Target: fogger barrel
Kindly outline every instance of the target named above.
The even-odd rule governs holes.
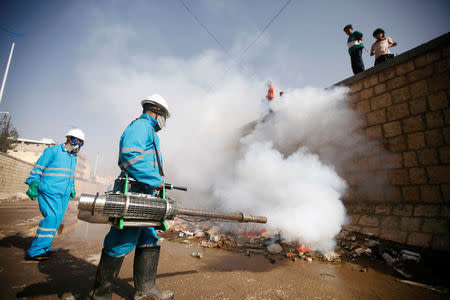
[[[107,223],[110,217],[121,218],[134,221],[126,224],[135,224],[130,226],[142,226],[139,222],[147,224],[147,226],[152,226],[152,221],[157,221],[170,220],[177,216],[200,217],[212,220],[226,220],[242,222],[267,223],[267,217],[246,215],[242,213],[227,213],[194,209],[181,208],[177,202],[173,200],[160,198],[145,194],[129,193],[127,195],[121,194],[114,194],[94,195],[82,194],[79,201],[78,207],[79,211],[78,218],[85,221],[93,223]]]

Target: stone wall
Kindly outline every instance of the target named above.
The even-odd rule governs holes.
[[[350,186],[348,195],[344,202],[351,219],[350,229],[377,235],[382,238],[405,244],[449,251],[450,179],[450,123],[449,90],[450,33],[438,38],[400,55],[389,61],[367,70],[336,84],[351,88],[350,104],[361,116],[363,125],[360,131],[377,144],[371,150],[353,160],[348,170],[343,174]]]
[[[27,190],[28,186],[24,183],[34,165],[9,155],[0,152],[0,199],[6,199],[12,197],[24,197]],[[89,193],[94,194],[97,192],[102,192],[106,191],[108,187],[104,184],[81,178],[75,177],[75,185],[78,197],[82,193]]]

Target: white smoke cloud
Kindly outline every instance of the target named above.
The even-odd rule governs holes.
[[[81,85],[91,112],[102,114],[101,121],[86,120],[86,129],[93,144],[101,150],[107,144],[109,149],[106,159],[110,165],[109,173],[118,174],[119,170],[116,166],[118,143],[121,133],[128,124],[141,113],[140,98],[153,93],[159,93],[168,100],[172,116],[160,136],[167,182],[190,187],[188,193],[177,192],[174,197],[187,207],[214,208],[268,216],[270,227],[282,231],[286,238],[303,242],[323,250],[331,249],[335,236],[345,222],[345,210],[341,201],[345,194],[346,184],[333,167],[339,165],[343,158],[352,154],[351,149],[361,141],[352,135],[359,123],[346,102],[345,89],[334,89],[328,90],[309,88],[285,90],[285,97],[274,100],[272,107],[275,112],[272,117],[264,122],[259,122],[250,133],[242,128],[260,117],[260,103],[266,93],[265,83],[268,78],[261,79],[245,76],[224,54],[209,50],[188,59],[173,57],[152,57],[150,53],[130,53],[126,45],[128,38],[128,30],[121,30],[112,45],[103,45],[102,49],[114,48],[105,52],[95,50],[91,58],[80,64],[79,70]],[[270,77],[278,94],[280,84]],[[206,92],[212,84],[215,88]]]

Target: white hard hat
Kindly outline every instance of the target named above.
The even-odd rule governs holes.
[[[144,106],[144,104],[148,104],[146,103],[152,104],[162,109],[166,112],[168,118],[170,117],[169,108],[167,101],[161,96],[158,94],[153,94],[153,95],[146,97],[141,101],[141,105]]]
[[[85,139],[85,135],[81,129],[72,129],[67,132],[66,137],[70,137],[68,136],[74,137],[80,139],[84,141]]]

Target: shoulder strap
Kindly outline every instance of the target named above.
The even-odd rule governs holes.
[[[164,176],[164,174],[163,170],[161,166],[160,157],[159,159],[159,154],[158,150],[156,146],[154,134],[154,130],[152,129],[153,145],[154,145],[157,161],[160,175],[163,176]]]

